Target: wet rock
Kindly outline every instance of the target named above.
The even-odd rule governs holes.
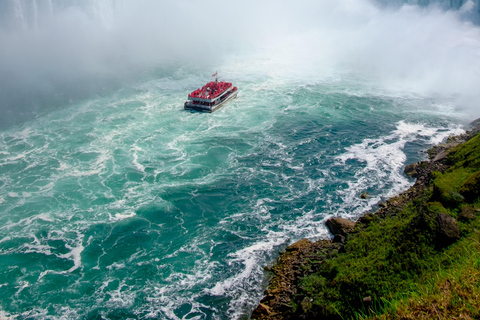
[[[404,173],[409,176],[415,178],[419,177],[418,176],[417,167],[418,167],[418,163],[413,163],[408,165],[407,165],[404,170]]]
[[[270,307],[265,304],[261,303],[253,310],[251,317],[251,319],[263,319],[267,318],[271,315],[272,311],[271,312]]]
[[[337,234],[333,237],[332,242],[335,243],[345,243],[345,238],[344,236],[340,234]]]
[[[269,286],[264,297],[251,316],[252,319],[263,320],[297,319],[292,306],[296,304],[298,306],[302,301],[304,297],[298,292],[299,288],[298,283],[302,277],[313,272],[317,272],[329,255],[342,245],[333,243],[329,240],[320,240],[313,243],[307,239],[302,239],[288,247],[280,257],[272,268],[273,275],[269,282]],[[309,307],[306,303],[305,307]]]
[[[335,217],[326,221],[326,225],[332,234],[336,235],[338,234],[344,236],[353,231],[355,224],[353,221],[347,219]]]
[[[441,146],[436,145],[429,149],[427,151],[429,159],[432,160],[438,154],[444,150],[445,149]]]
[[[437,234],[437,244],[440,246],[445,246],[450,244],[454,242],[460,238],[460,230],[457,221],[453,217],[441,212],[437,214],[436,219],[438,225]]]
[[[368,192],[365,192],[361,194],[360,198],[363,199],[368,199],[369,197],[369,196]]]
[[[309,246],[313,243],[311,241],[305,238],[294,243],[286,248],[285,250],[288,252],[301,250],[303,248],[307,246]]]

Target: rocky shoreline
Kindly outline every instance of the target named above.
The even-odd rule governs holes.
[[[302,278],[318,271],[329,258],[342,252],[350,234],[360,232],[369,225],[371,221],[393,216],[402,211],[407,204],[421,195],[425,188],[432,182],[432,172],[445,172],[449,167],[447,155],[454,147],[467,141],[480,132],[480,118],[470,124],[471,129],[465,133],[457,136],[449,137],[445,143],[433,147],[428,150],[429,160],[406,165],[405,174],[417,179],[414,185],[404,192],[384,202],[379,204],[379,210],[374,213],[366,213],[356,222],[341,218],[332,218],[325,223],[333,236],[332,240],[321,240],[313,242],[307,239],[303,239],[287,247],[274,266],[265,270],[273,272],[264,297],[253,311],[250,319],[264,320],[291,319],[310,319],[317,318],[318,314],[311,311],[311,302],[309,298],[304,296],[300,287],[300,282]],[[452,222],[450,216],[437,217],[444,236],[439,241],[451,241],[450,237],[457,238],[456,224]],[[363,298],[363,304],[368,305],[371,301],[371,297],[367,296]]]

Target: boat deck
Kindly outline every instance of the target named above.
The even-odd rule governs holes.
[[[186,110],[197,111],[207,113],[211,113],[219,109],[225,105],[227,103],[237,97],[238,91],[235,87],[235,90],[228,95],[227,95],[225,99],[214,105],[203,105],[192,103],[194,102],[190,100],[186,102],[185,101],[184,108]]]

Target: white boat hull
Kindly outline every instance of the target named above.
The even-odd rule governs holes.
[[[239,90],[237,90],[232,93],[224,100],[219,103],[212,106],[201,105],[192,103],[192,101],[189,101],[185,102],[184,107],[185,110],[196,111],[200,112],[211,113],[219,109],[225,105],[227,103],[237,97],[238,91]]]

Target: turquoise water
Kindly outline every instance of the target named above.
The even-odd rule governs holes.
[[[355,219],[363,212],[375,209],[375,203],[407,188],[413,182],[401,173],[405,164],[425,158],[424,149],[451,134],[461,132],[464,116],[451,101],[387,92],[351,75],[339,75],[310,81],[292,77],[249,73],[233,64],[224,67],[239,90],[239,97],[212,115],[182,111],[186,95],[209,80],[209,75],[185,68],[168,73],[160,73],[104,95],[76,102],[0,133],[0,317],[16,319],[232,319],[246,317],[261,298],[267,281],[262,267],[273,262],[285,246],[304,237],[315,239],[329,237],[323,221],[332,215]],[[365,201],[358,196],[366,190],[373,196]]]

